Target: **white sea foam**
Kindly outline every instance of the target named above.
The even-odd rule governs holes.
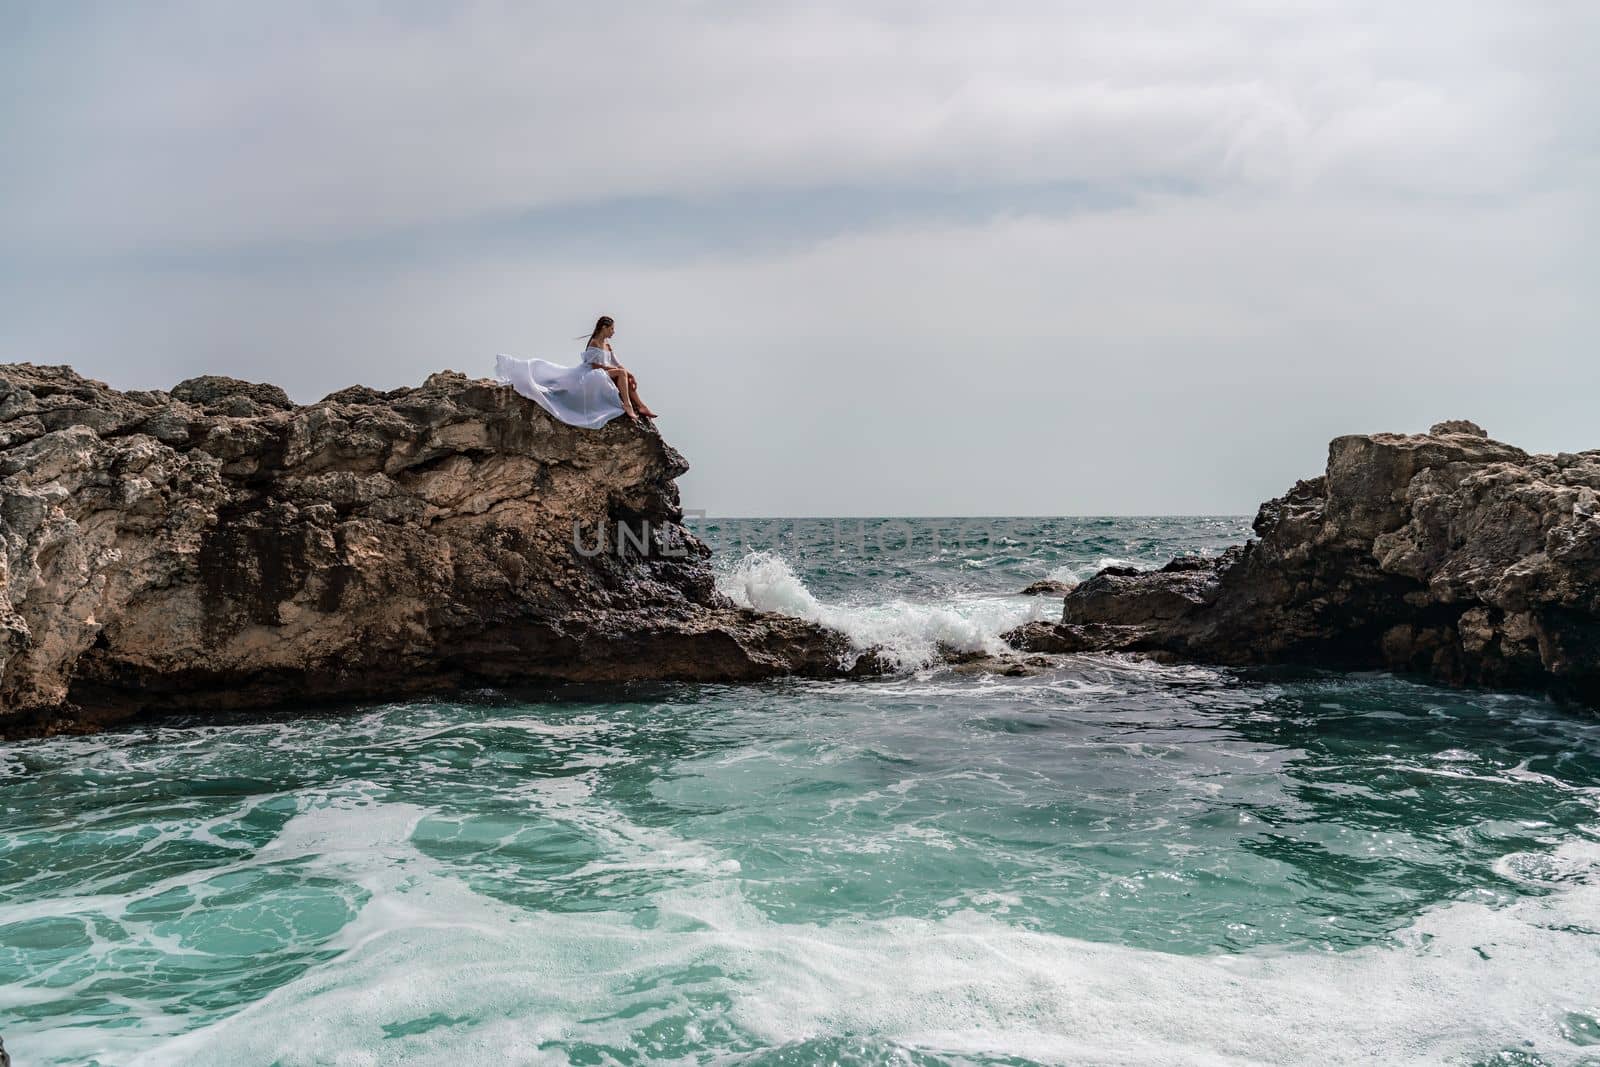
[[[741,606],[802,618],[844,632],[858,649],[881,648],[898,669],[915,669],[937,662],[940,646],[960,651],[999,653],[1007,648],[999,635],[1022,623],[1055,611],[1056,603],[1015,596],[962,597],[939,602],[921,602],[899,599],[860,604],[829,604],[817,599],[784,558],[769,552],[754,552],[719,573],[719,589]]]
[[[1183,957],[1011,927],[996,917],[966,911],[938,920],[887,918],[824,924],[774,922],[745,898],[736,872],[714,864],[703,879],[656,893],[653,924],[616,912],[526,912],[478,895],[403,840],[415,812],[380,810],[363,820],[363,844],[388,862],[361,865],[372,899],[336,942],[344,951],[230,1018],[184,1035],[170,1036],[102,1033],[117,1061],[152,1067],[173,1064],[453,1064],[566,1063],[565,1043],[608,1047],[660,1061],[659,1035],[678,1028],[695,1039],[719,1033],[735,1047],[792,1045],[826,1034],[950,1055],[1027,1057],[1047,1062],[1214,1064],[1429,1063],[1486,1060],[1507,1049],[1552,1063],[1576,1061],[1582,1051],[1562,1033],[1569,1012],[1592,1018],[1593,929],[1600,925],[1600,889],[1589,879],[1504,907],[1461,901],[1427,913],[1387,942],[1344,953],[1271,952]],[[284,829],[286,851],[344,836],[350,813],[311,813]],[[661,836],[628,834],[644,863],[653,849],[684,846]],[[1560,863],[1581,868],[1595,857],[1575,852]],[[337,855],[318,866],[349,877]]]
[[[1059,581],[1075,584],[1088,578],[1108,567],[1130,567],[1142,570],[1151,569],[1151,565],[1146,561],[1120,557],[1103,556],[1093,561],[1076,561],[1063,564],[1050,571],[1047,577]]]

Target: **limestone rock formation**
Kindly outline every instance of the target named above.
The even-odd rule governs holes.
[[[684,527],[675,481],[688,465],[652,428],[619,420],[598,431],[566,427],[504,386],[446,371],[418,387],[384,392],[353,386],[308,406],[295,406],[279,388],[216,377],[190,379],[171,390],[119,392],[61,366],[18,364],[0,368],[0,735],[92,726],[150,709],[206,710],[395,695],[520,680],[755,679],[790,673],[825,675],[847,671],[856,658],[843,636],[798,620],[736,608],[715,590],[706,547]]]
[[[1163,657],[1242,665],[1287,662],[1419,672],[1450,683],[1536,688],[1600,705],[1600,451],[1537,456],[1491,439],[1473,422],[1439,422],[1427,433],[1341,436],[1331,443],[1325,475],[1297,483],[1286,495],[1263,504],[1253,526],[1259,538],[1211,559],[1181,558],[1154,573],[1108,568],[1066,595],[1061,623],[1033,623],[1007,635],[1014,645],[1035,652],[1136,651]]]

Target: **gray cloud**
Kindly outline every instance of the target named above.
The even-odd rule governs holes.
[[[0,176],[0,355],[70,362],[121,385],[161,385],[202,370],[274,379],[306,399],[355,380],[398,386],[444,364],[485,374],[497,349],[562,358],[571,338],[601,309],[623,320],[619,348],[652,387],[665,430],[695,461],[685,498],[724,513],[951,513],[1241,510],[1317,465],[1329,435],[1468,415],[1529,446],[1592,447],[1595,313],[1595,83],[1579,43],[1600,26],[1586,5],[1308,4],[1294,12],[1243,4],[736,5],[10,5],[1,61],[12,71]]]

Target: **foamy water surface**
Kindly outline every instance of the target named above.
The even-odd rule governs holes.
[[[1153,566],[1174,547],[1213,552],[1240,530],[1236,520],[1032,520],[1046,533],[1013,553],[854,558],[781,546],[721,549],[722,586],[746,602],[838,624],[860,642],[893,646],[906,669],[887,681],[468,693],[460,699],[134,729],[0,747],[0,1031],[17,1064],[1009,1063],[1600,1063],[1600,1013],[1592,978],[1600,951],[1600,723],[1529,695],[1455,692],[1382,675],[1224,671],[1082,656],[1034,678],[962,678],[929,665],[935,643],[988,648],[1014,622],[1060,606],[1013,595],[1034,577],[1083,577],[1107,557]]]

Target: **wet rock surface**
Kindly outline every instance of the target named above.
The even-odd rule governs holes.
[[[688,465],[651,427],[619,420],[598,431],[567,427],[500,384],[443,371],[417,387],[384,392],[357,386],[298,407],[278,387],[218,377],[192,378],[169,391],[117,391],[63,367],[13,364],[0,374],[0,735],[92,728],[150,710],[204,711],[401,695],[517,681],[753,680],[788,674],[823,676],[864,669],[842,635],[799,620],[737,608],[715,591],[708,549],[684,527],[675,480]]]
[[[1020,591],[1020,595],[1031,596],[1047,596],[1051,597],[1064,596],[1075,587],[1072,583],[1051,579],[1041,579],[1028,585]]]

